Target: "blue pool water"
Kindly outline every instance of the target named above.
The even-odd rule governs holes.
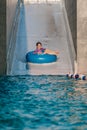
[[[87,130],[87,81],[68,79],[64,76],[47,76],[43,75],[41,76],[12,76],[14,77],[6,76],[0,77],[0,130]]]

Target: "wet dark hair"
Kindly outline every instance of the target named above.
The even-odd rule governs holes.
[[[43,44],[41,42],[37,42],[36,45],[37,47],[40,43],[41,46]]]

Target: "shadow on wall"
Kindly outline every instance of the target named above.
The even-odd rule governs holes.
[[[68,18],[70,27],[73,40],[75,51],[77,55],[77,0],[73,1],[74,0],[63,0],[64,2],[67,13]]]
[[[6,1],[4,0],[0,0],[0,75],[7,73],[6,72],[6,65],[7,67],[6,60]]]
[[[19,18],[22,4],[21,0],[20,0],[13,2],[14,1],[10,2],[8,0],[7,4],[8,8],[7,9],[7,22],[6,20],[7,28],[7,33],[6,31],[7,35],[7,44],[6,42],[7,46],[7,74],[9,74],[11,70],[13,60],[14,52],[16,44],[17,31],[18,31]]]
[[[26,20],[25,7],[23,3],[21,9],[20,13],[20,17],[19,21],[17,34],[16,43],[15,53],[16,57],[14,57],[18,60],[17,61],[25,63],[23,62],[26,62],[26,58],[25,57],[26,53],[28,50],[28,44],[29,46],[28,42],[27,37],[28,39],[27,34]],[[19,54],[18,52],[19,50]]]

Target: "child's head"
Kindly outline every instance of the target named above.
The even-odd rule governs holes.
[[[38,49],[42,48],[42,43],[41,42],[37,42],[36,45],[37,50]]]

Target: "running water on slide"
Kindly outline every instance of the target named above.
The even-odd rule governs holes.
[[[66,34],[66,30],[65,25],[63,14],[62,5],[61,1],[52,2],[32,3],[28,2],[28,0],[27,1],[27,2],[25,1],[23,6],[21,8],[19,24],[18,28],[16,44],[13,60],[11,71],[11,74],[14,75],[20,75],[33,74],[38,75],[43,74],[60,75],[65,74],[68,72],[73,72],[70,55],[67,38]],[[46,48],[54,50],[57,50],[61,53],[57,56],[59,57],[57,61],[58,62],[46,64],[34,64],[30,63],[26,64],[26,59],[25,57],[27,52],[31,51],[35,49],[36,42],[38,42],[38,41],[42,43],[44,48]]]

